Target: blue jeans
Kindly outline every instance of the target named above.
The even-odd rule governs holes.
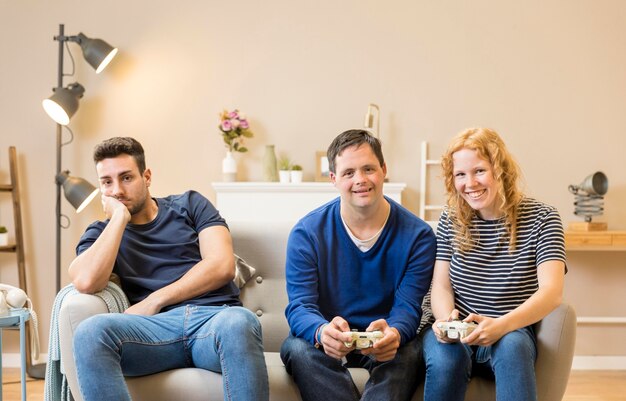
[[[265,401],[269,399],[268,377],[263,352],[261,326],[254,314],[243,307],[186,305],[152,316],[144,316],[120,314],[102,314],[91,317],[79,325],[74,336],[74,353],[80,390],[86,401],[119,401],[131,399],[123,376],[141,376],[177,368],[196,367],[222,374],[224,396],[225,400],[236,400]]]
[[[534,366],[536,358],[536,340],[532,325],[524,328],[508,333],[493,345],[485,347],[481,346],[469,346],[461,343],[443,344],[438,342],[431,327],[424,335],[424,359],[426,366],[426,374],[424,396],[424,401],[463,401],[470,378],[474,375],[485,376],[495,380],[496,392],[496,401],[533,401],[537,399],[535,373]]]
[[[317,401],[324,400],[341,401],[368,400],[376,401],[385,400],[403,401],[411,399],[417,386],[418,368],[421,364],[421,339],[416,339],[399,348],[395,358],[386,362],[377,362],[370,357],[353,352],[346,356],[346,364],[325,354],[323,350],[316,348],[307,341],[290,335],[284,342],[281,348],[281,358],[288,372],[293,378],[299,389],[303,401]],[[361,396],[358,391],[347,368],[350,367],[359,367],[367,369],[371,375]]]

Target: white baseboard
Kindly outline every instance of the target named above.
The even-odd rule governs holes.
[[[19,353],[2,353],[2,368],[20,368],[21,364],[20,355]],[[45,354],[42,353],[37,361],[34,361],[34,364],[44,363],[48,360],[47,353]]]
[[[572,370],[626,370],[626,356],[574,356],[572,367]]]

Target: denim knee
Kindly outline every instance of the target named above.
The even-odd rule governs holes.
[[[322,352],[306,341],[306,340],[289,335],[284,341],[281,347],[280,356],[288,371],[291,375],[292,364],[298,364],[299,361],[303,361],[306,363],[310,363],[311,359],[310,352]]]
[[[262,329],[259,321],[255,314],[243,307],[227,307],[219,313],[214,316],[211,323],[213,327],[218,328],[217,332],[222,336],[228,337],[239,336],[244,342],[244,338],[249,338],[262,339]]]
[[[81,322],[76,329],[73,338],[73,343],[74,349],[80,348],[85,345],[92,347],[96,344],[102,343],[102,338],[103,340],[108,329],[110,329],[113,325],[109,314],[99,314],[90,317]]]
[[[526,360],[532,362],[533,366],[536,359],[536,340],[533,332],[528,328],[524,328],[508,333],[498,341],[492,345],[491,356],[494,364],[497,361],[514,365],[521,360]]]
[[[287,353],[299,353],[297,354],[307,353],[311,345],[306,340],[290,335],[284,341],[281,347],[281,354],[283,350]]]
[[[436,339],[433,331],[430,328],[425,334],[423,340],[423,350],[424,362],[426,366],[428,374],[439,374],[450,371],[459,372],[464,372],[468,377],[471,371],[471,352],[468,347],[460,343],[441,343]]]
[[[85,333],[92,333],[90,334],[101,332],[105,320],[107,320],[108,314],[98,314],[89,317],[83,321],[79,323],[78,327],[76,328],[74,336],[78,336],[89,335]],[[108,325],[104,325],[105,327]]]

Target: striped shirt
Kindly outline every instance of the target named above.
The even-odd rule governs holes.
[[[505,220],[483,220],[476,216],[472,221],[471,235],[475,242],[471,250],[463,251],[455,248],[453,239],[456,232],[446,210],[442,213],[437,230],[437,260],[450,261],[450,278],[455,298],[455,307],[459,310],[462,317],[472,313],[490,317],[499,317],[513,310],[524,302],[538,290],[537,266],[546,261],[551,260],[565,261],[564,232],[558,212],[555,208],[530,198],[524,198],[519,207],[517,223],[517,243],[514,251],[509,252],[509,236],[506,231]]]

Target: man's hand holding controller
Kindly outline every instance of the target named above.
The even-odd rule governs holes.
[[[401,337],[399,331],[394,327],[389,326],[385,319],[380,319],[373,322],[366,328],[366,332],[382,332],[383,337],[374,342],[372,347],[361,349],[360,352],[365,355],[371,355],[377,361],[381,362],[388,361],[394,358],[401,343]]]
[[[326,354],[337,359],[341,359],[351,352],[357,349],[356,341],[347,321],[340,317],[335,317],[331,322],[325,325],[320,330],[319,337],[319,342],[323,347]],[[359,347],[361,353],[365,355],[371,355],[378,361],[385,361],[393,359],[400,345],[400,335],[397,329],[388,326],[385,320],[381,319],[374,322],[366,329],[367,337],[373,338],[371,342],[372,346],[363,348]],[[364,340],[361,345],[365,345]]]
[[[336,359],[342,359],[346,355],[353,350],[345,346],[344,342],[348,340],[348,336],[344,332],[350,331],[348,323],[346,320],[336,315],[329,323],[322,326],[318,329],[317,340],[322,347],[325,353],[329,356]]]

